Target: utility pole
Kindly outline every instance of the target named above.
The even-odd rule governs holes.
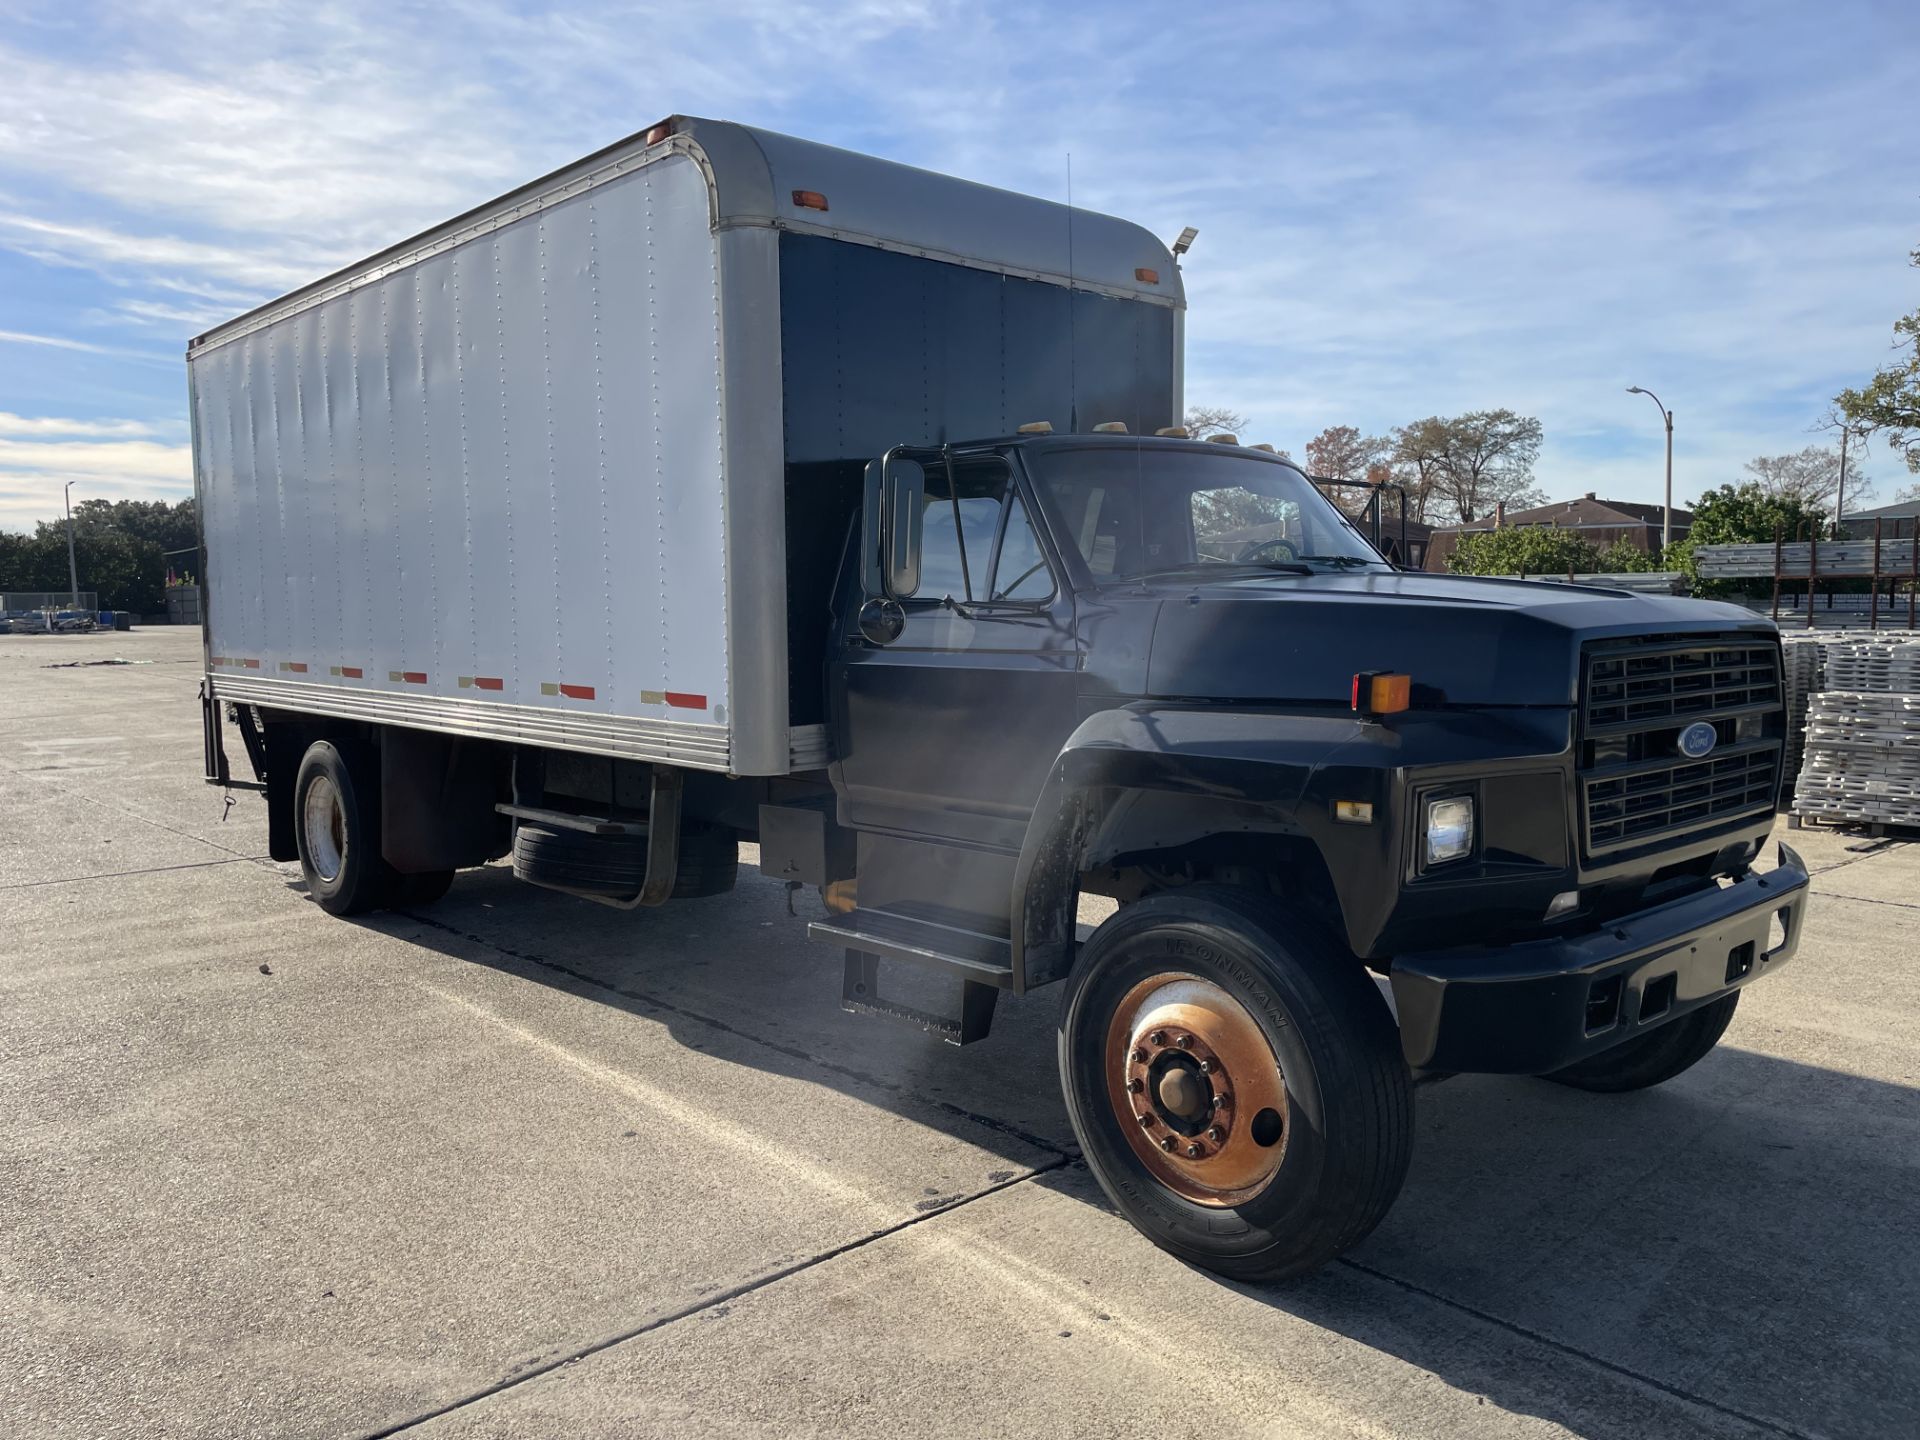
[[[69,545],[70,595],[70,609],[77,609],[78,599],[77,568],[70,496],[71,486],[75,482],[70,480],[66,483],[64,492],[67,536]]]
[[[1639,386],[1628,387],[1627,393],[1644,394],[1653,399],[1663,415],[1666,435],[1665,480],[1662,532],[1663,552],[1671,546],[1673,424],[1673,412],[1665,407],[1654,393]]]
[[[1849,428],[1843,425],[1841,429],[1839,475],[1836,496],[1835,531],[1836,537],[1845,538],[1844,521],[1844,500],[1849,434]]]

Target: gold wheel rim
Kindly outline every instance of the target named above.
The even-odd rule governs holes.
[[[1103,1061],[1109,1100],[1130,1146],[1154,1180],[1191,1202],[1224,1208],[1244,1202],[1263,1190],[1283,1162],[1290,1126],[1286,1087],[1276,1054],[1251,1012],[1218,984],[1188,972],[1164,972],[1135,984],[1116,1008],[1108,1029]]]

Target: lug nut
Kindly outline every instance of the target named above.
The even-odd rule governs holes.
[[[1131,1059],[1134,1064],[1145,1064],[1149,1058],[1146,1050],[1139,1048],[1135,1048],[1131,1053]]]
[[[1150,1034],[1149,1039],[1151,1044],[1157,1047],[1166,1045],[1168,1036],[1164,1030],[1156,1030]]]
[[[1217,1110],[1227,1107],[1229,1098],[1225,1093],[1214,1094],[1211,1102],[1212,1108]]]
[[[1155,1117],[1150,1113],[1141,1113],[1138,1118],[1140,1125],[1144,1128],[1151,1128],[1155,1123]]]
[[[1199,1069],[1202,1074],[1212,1074],[1217,1069],[1215,1062],[1210,1059],[1204,1059],[1199,1062]]]
[[[1182,1034],[1174,1038],[1174,1043],[1178,1048],[1185,1049],[1190,1048],[1193,1042],[1192,1035]]]
[[[1170,1135],[1162,1139],[1161,1144],[1163,1150],[1171,1152],[1175,1149],[1177,1143],[1174,1137]]]
[[[1197,1143],[1190,1143],[1186,1148],[1185,1154],[1190,1158],[1199,1158],[1203,1153],[1203,1147]]]
[[[1224,1136],[1224,1132],[1219,1126],[1209,1127],[1206,1133],[1206,1139],[1217,1144],[1223,1140]]]
[[[1128,1093],[1139,1093],[1143,1088],[1143,1082],[1137,1077],[1129,1079],[1126,1083],[1126,1089]]]

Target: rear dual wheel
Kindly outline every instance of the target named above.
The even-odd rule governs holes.
[[[311,896],[330,914],[347,916],[395,905],[425,905],[443,896],[452,881],[452,870],[402,875],[385,862],[380,848],[379,763],[371,747],[349,740],[313,742],[304,754],[294,785],[295,834],[300,863]]]
[[[1090,1166],[1115,1207],[1159,1246],[1190,1262],[1242,1281],[1277,1281],[1311,1271],[1359,1241],[1385,1216],[1404,1181],[1411,1147],[1413,1093],[1392,1017],[1364,968],[1340,947],[1296,923],[1270,898],[1224,887],[1198,886],[1137,901],[1108,920],[1087,944],[1064,995],[1058,1053],[1070,1117]]]

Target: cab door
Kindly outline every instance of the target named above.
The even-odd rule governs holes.
[[[837,781],[847,821],[856,826],[1016,852],[1051,764],[1076,725],[1077,653],[1072,599],[1035,525],[1030,501],[1005,457],[991,454],[929,458],[921,500],[919,585],[913,595],[896,601],[867,594],[858,564],[843,581],[830,669]]]

